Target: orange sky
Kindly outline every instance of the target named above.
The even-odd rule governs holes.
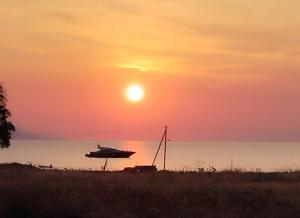
[[[218,0],[182,0],[142,0],[138,1],[126,0],[66,0],[36,1],[0,0],[1,5],[0,12],[0,80],[5,84],[9,97],[9,106],[13,114],[13,120],[17,127],[28,132],[71,138],[152,139],[158,139],[164,125],[169,124],[171,137],[177,140],[211,140],[300,141],[300,119],[298,114],[300,110],[300,20],[299,12],[300,2],[293,0],[278,1],[264,0]],[[135,82],[139,83],[145,88],[145,98],[139,103],[131,103],[123,96],[127,85]],[[121,130],[113,133],[109,130]]]

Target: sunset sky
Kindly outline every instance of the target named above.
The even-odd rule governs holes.
[[[171,140],[235,141],[300,141],[300,0],[139,0],[53,0],[49,1],[27,0],[0,0],[0,79],[6,88],[13,122],[20,131],[54,137],[84,139],[160,139],[165,123],[169,126]],[[144,90],[144,98],[138,102],[131,102],[125,97],[126,88],[131,84],[140,84]]]

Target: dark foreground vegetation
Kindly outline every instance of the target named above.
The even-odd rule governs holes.
[[[16,164],[0,165],[0,218],[16,217],[57,218],[61,217],[68,218],[119,217],[244,217],[300,217],[300,172],[263,173],[259,172],[252,173],[230,172],[175,173],[165,172],[142,174],[109,172],[105,173],[95,172],[73,171],[40,170],[33,167]]]

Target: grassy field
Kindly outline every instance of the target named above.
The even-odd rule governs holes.
[[[141,174],[110,172],[103,173],[99,172],[41,170],[15,164],[0,165],[0,218],[20,217],[24,218],[29,217],[43,218],[54,217],[74,218],[79,217],[89,218],[98,217],[231,217],[300,217],[300,172],[261,173],[237,172],[204,172],[200,173],[192,172],[160,172],[148,174]]]

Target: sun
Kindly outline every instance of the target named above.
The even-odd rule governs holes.
[[[126,90],[126,96],[130,101],[137,102],[141,100],[144,96],[144,92],[143,88],[140,85],[136,84],[132,84],[134,85],[130,85]]]

